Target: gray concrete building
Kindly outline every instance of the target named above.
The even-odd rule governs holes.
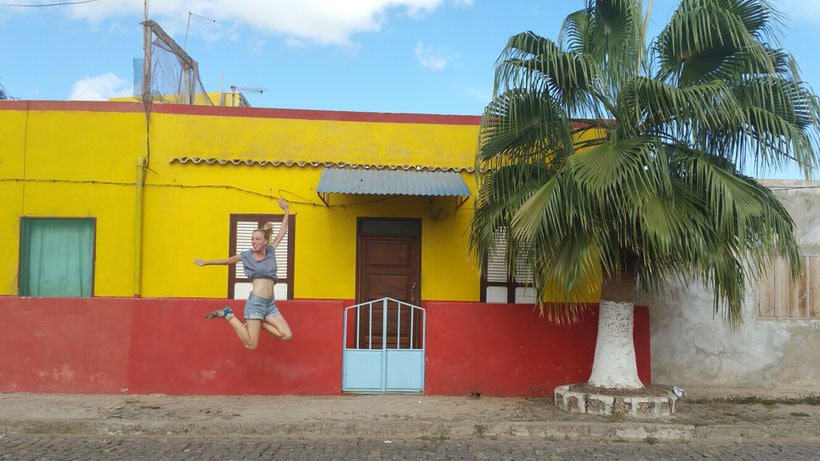
[[[820,181],[765,180],[761,182],[775,192],[790,213],[795,223],[805,269],[803,276],[796,281],[790,278],[784,264],[775,264],[767,278],[749,287],[743,309],[743,324],[733,330],[719,315],[713,314],[713,296],[703,285],[670,286],[666,291],[643,301],[651,307],[651,357],[653,381],[658,384],[700,387],[766,388],[778,391],[808,394],[820,392],[820,242]]]

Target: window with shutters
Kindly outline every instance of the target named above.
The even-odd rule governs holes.
[[[523,258],[519,254],[516,270],[517,279],[513,279],[506,262],[507,254],[505,230],[501,229],[496,234],[496,248],[488,257],[486,270],[481,282],[481,290],[480,301],[487,303],[523,303],[532,304],[536,302],[535,290],[532,286],[532,273],[523,262]]]
[[[272,239],[278,234],[283,215],[263,214],[235,214],[230,216],[230,240],[229,255],[235,255],[251,248],[251,239],[253,231],[263,227],[266,222],[273,222]],[[295,224],[295,215],[289,215],[288,228],[287,232],[275,250],[277,263],[277,282],[274,289],[274,296],[276,300],[293,299],[293,264]],[[245,277],[243,265],[240,260],[229,272],[228,289],[228,297],[234,299],[246,299],[252,290],[252,282]]]
[[[776,261],[765,278],[761,280],[758,289],[758,312],[760,318],[781,319],[820,319],[820,255],[803,255],[804,271],[799,278],[795,279],[791,277],[787,263],[782,260]]]

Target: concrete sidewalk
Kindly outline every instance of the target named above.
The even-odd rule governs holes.
[[[642,420],[566,414],[555,408],[549,400],[539,399],[482,397],[478,398],[398,395],[309,397],[301,396],[182,396],[149,395],[81,395],[0,393],[0,434],[159,435],[317,436],[322,437],[437,438],[531,438],[563,440],[662,440],[781,441],[785,440],[820,441],[820,409],[816,399],[791,405],[772,399],[761,403],[742,403],[737,399],[722,401],[693,398],[679,400],[677,416],[658,420]]]

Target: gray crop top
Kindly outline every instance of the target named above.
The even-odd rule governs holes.
[[[275,252],[273,247],[269,245],[266,248],[266,255],[261,261],[257,261],[253,254],[253,250],[249,249],[240,253],[241,262],[242,262],[245,276],[250,279],[259,278],[268,278],[277,281],[277,265]]]

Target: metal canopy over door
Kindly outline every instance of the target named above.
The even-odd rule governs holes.
[[[424,361],[425,311],[417,305],[420,291],[420,220],[360,219],[358,225],[357,268],[357,305],[348,307],[345,312],[343,389],[352,392],[423,392]]]

